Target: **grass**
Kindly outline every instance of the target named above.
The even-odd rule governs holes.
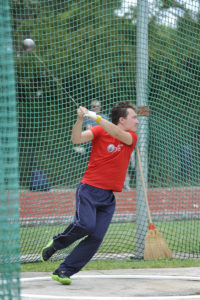
[[[178,253],[189,253],[194,254],[199,253],[200,235],[200,221],[195,220],[193,221],[185,221],[163,222],[158,222],[155,224],[159,231],[163,233],[163,235],[172,251]],[[100,248],[98,253],[134,253],[136,248],[136,223],[112,223],[109,227],[108,231]],[[63,231],[66,227],[66,225],[56,225],[52,226],[48,225],[44,226],[26,227],[21,228],[21,255],[25,254],[36,254],[40,253],[40,249],[55,235]],[[73,246],[68,249],[70,252]]]
[[[158,222],[155,224],[159,231],[163,233],[163,235],[173,253],[181,253],[187,257],[189,253],[194,257],[198,257],[200,241],[200,221],[198,220],[182,220],[184,221],[164,222]],[[92,260],[85,266],[83,270],[98,270],[121,269],[133,269],[156,268],[170,268],[193,267],[200,267],[200,259],[176,259],[148,261],[127,259],[123,260],[113,260]],[[136,246],[136,223],[112,223],[110,226],[102,244],[98,252],[102,254],[105,253],[104,259],[106,257],[106,253],[121,253],[130,254],[134,253]],[[52,226],[48,225],[44,226],[40,226],[21,228],[21,254],[32,254],[31,259],[35,259],[40,252],[42,247],[55,235],[65,229],[66,225],[56,225]],[[21,272],[52,272],[58,267],[61,262],[57,260],[44,263],[39,262],[27,263],[21,263]],[[74,248],[74,243],[62,253],[66,255]]]
[[[193,259],[188,259],[184,260],[178,259],[162,259],[158,260],[154,260],[150,261],[138,260],[98,260],[90,261],[82,270],[100,270],[123,269],[136,269],[157,268],[171,268],[194,267],[200,267],[200,259],[197,260]],[[21,272],[51,272],[55,270],[59,265],[61,261],[50,261],[44,263],[40,262],[21,264]]]

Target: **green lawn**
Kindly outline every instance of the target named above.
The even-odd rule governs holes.
[[[195,258],[200,257],[199,251],[200,239],[200,231],[199,229],[200,221],[178,221],[174,222],[158,222],[155,224],[158,230],[163,233],[163,235],[173,253],[182,253],[183,257],[188,258],[188,254],[190,254],[191,259],[164,259],[152,261],[137,260],[133,260],[129,258],[122,260],[110,260],[106,259],[98,260],[93,260],[85,266],[84,270],[120,269],[157,268],[194,267],[200,267],[200,259],[192,259]],[[121,254],[126,253],[128,258],[135,252],[136,244],[136,223],[112,223],[109,228],[104,240],[98,252],[105,255],[104,258],[106,258],[106,254],[111,253]],[[21,255],[32,254],[32,259],[34,262],[34,254],[38,256],[43,246],[55,235],[65,229],[66,225],[50,225],[46,226],[40,226],[21,228]],[[22,272],[27,271],[50,272],[57,268],[61,261],[56,261],[43,263],[39,262],[27,263],[21,264],[21,268]],[[73,245],[63,251],[64,255],[70,252],[75,245]]]
[[[186,253],[186,259],[188,253],[193,254],[196,259],[198,257],[200,241],[200,221],[177,221],[175,222],[158,222],[155,224],[157,228],[163,235],[169,246],[174,253]],[[99,253],[134,253],[136,248],[136,223],[112,223],[110,226],[102,244],[99,250]],[[66,225],[48,225],[44,226],[40,226],[21,228],[21,255],[32,254],[39,254],[42,247],[55,235],[65,229]],[[69,252],[75,246],[73,245],[66,250]]]
[[[135,269],[156,268],[170,268],[193,267],[200,267],[200,259],[196,260],[194,259],[188,259],[184,260],[178,259],[162,259],[158,260],[147,261],[141,260],[100,260],[90,261],[82,270],[99,270],[122,269]],[[55,270],[59,265],[62,261],[57,261],[51,262],[52,261],[44,263],[40,262],[21,264],[21,272],[51,272]]]

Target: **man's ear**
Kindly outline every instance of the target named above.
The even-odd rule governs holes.
[[[122,117],[120,117],[118,123],[123,124],[124,122],[124,118]]]

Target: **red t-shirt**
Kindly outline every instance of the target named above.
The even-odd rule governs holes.
[[[133,137],[133,145],[127,145],[123,143],[119,140],[113,137],[109,134],[100,126],[96,126],[90,129],[93,133],[94,137],[92,141],[92,149],[91,154],[89,160],[88,167],[82,178],[81,182],[100,188],[113,191],[118,192],[122,191],[131,154],[136,144],[137,140],[137,136],[136,132],[128,131]]]

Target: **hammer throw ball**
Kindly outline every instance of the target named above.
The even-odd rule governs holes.
[[[23,49],[26,51],[30,51],[28,52],[34,51],[35,47],[35,42],[31,39],[25,39],[22,44],[23,45]]]

